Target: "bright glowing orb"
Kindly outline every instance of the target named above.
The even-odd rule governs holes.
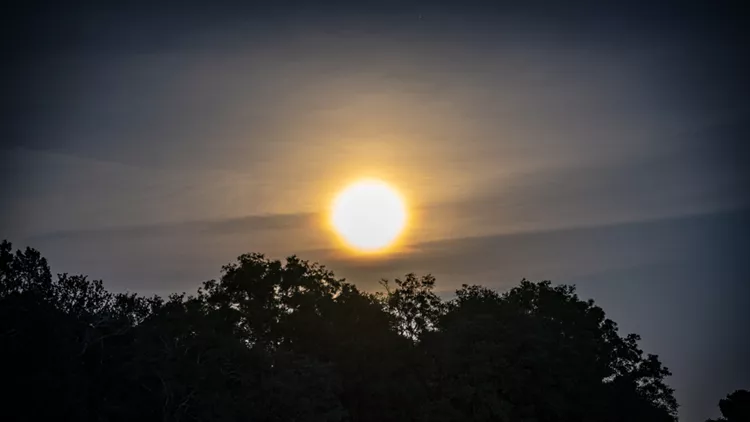
[[[380,180],[365,180],[354,183],[343,190],[334,200],[332,212],[332,223],[336,231],[348,245],[362,252],[373,252],[381,250],[393,243],[404,228],[407,218],[406,207],[400,195],[390,186]]]

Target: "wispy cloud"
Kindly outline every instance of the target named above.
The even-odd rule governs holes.
[[[242,233],[247,234],[257,234],[258,232],[291,229],[310,229],[317,216],[313,214],[279,214],[275,215],[263,215],[217,220],[205,220],[126,226],[121,226],[106,228],[55,231],[29,237],[30,241],[44,241],[48,240],[65,241],[127,238],[148,238],[180,235],[185,237],[202,236],[217,236]]]

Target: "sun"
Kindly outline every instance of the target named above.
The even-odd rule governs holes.
[[[331,216],[332,225],[338,234],[347,245],[361,252],[376,252],[381,251],[392,244],[403,230],[406,224],[407,217],[406,206],[400,194],[393,188],[384,182],[379,180],[369,179],[356,182],[347,187],[334,198]]]

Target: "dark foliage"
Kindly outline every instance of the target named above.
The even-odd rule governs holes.
[[[0,360],[3,364],[3,415],[18,415],[18,420],[136,421],[535,421],[674,421],[677,406],[670,388],[663,382],[670,373],[654,355],[646,355],[637,347],[638,335],[619,336],[616,325],[591,301],[579,300],[573,287],[526,281],[504,294],[478,286],[463,286],[452,301],[441,300],[434,292],[434,277],[409,275],[403,280],[383,281],[385,293],[365,294],[324,268],[292,256],[282,263],[257,254],[239,256],[238,261],[223,268],[221,279],[205,282],[195,295],[176,294],[166,298],[107,293],[100,281],[64,274],[53,277],[45,259],[34,249],[14,252],[7,240],[0,247]],[[733,421],[748,401],[737,393],[721,403],[727,421]]]
[[[727,395],[726,399],[721,399],[718,406],[723,416],[723,417],[716,419],[710,419],[706,422],[746,422],[750,421],[750,391],[746,390],[737,390],[732,393]]]

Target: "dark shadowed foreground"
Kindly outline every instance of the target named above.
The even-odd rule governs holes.
[[[728,394],[727,397],[719,401],[719,408],[723,417],[716,419],[710,419],[705,422],[743,422],[750,421],[750,391],[746,390],[737,390],[732,393]]]
[[[430,276],[383,282],[384,294],[366,294],[320,266],[292,257],[281,263],[251,253],[224,267],[220,280],[206,282],[195,295],[176,294],[166,298],[108,293],[99,281],[65,274],[53,277],[45,260],[35,249],[13,252],[11,244],[3,241],[0,251],[0,340],[6,390],[1,413],[25,420],[170,421],[577,421],[675,421],[677,404],[665,380],[669,372],[656,357],[639,350],[637,334],[619,335],[616,326],[595,303],[578,299],[573,287],[523,281],[504,295],[479,286],[463,286],[452,301],[441,300],[433,291],[434,279]]]

